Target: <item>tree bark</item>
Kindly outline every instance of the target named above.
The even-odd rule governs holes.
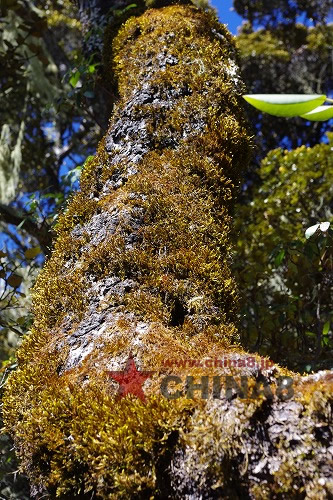
[[[18,455],[32,483],[33,498],[259,498],[328,498],[332,491],[330,406],[333,375],[323,372],[305,378],[278,367],[265,368],[236,344],[237,291],[230,270],[230,232],[232,202],[252,147],[241,105],[242,84],[239,77],[233,41],[227,30],[210,15],[187,5],[148,10],[141,17],[129,19],[113,39],[112,29],[106,39],[106,60],[117,81],[119,97],[110,124],[93,160],[87,163],[81,177],[81,192],[75,195],[57,226],[58,237],[51,257],[40,275],[34,291],[35,326],[18,350],[19,369],[10,377],[4,400],[5,426],[14,436]],[[134,370],[134,362],[146,383],[126,386],[130,395],[119,392],[119,371]],[[231,367],[223,360],[232,358]]]

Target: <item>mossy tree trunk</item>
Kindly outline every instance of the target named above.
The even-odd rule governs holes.
[[[264,370],[247,362],[248,355],[236,344],[237,291],[230,270],[230,208],[251,150],[240,94],[242,90],[231,35],[210,15],[190,6],[171,6],[152,10],[128,20],[115,36],[106,36],[105,59],[116,82],[119,96],[107,131],[94,158],[86,163],[81,180],[81,191],[74,196],[57,225],[58,237],[52,254],[40,276],[34,291],[35,322],[32,333],[27,336],[18,354],[19,367],[9,380],[4,402],[6,428],[13,434],[22,465],[32,481],[32,496],[39,498],[287,498],[327,498],[332,488],[330,454],[330,374],[323,373],[304,378],[294,376],[294,397],[280,390],[272,398],[253,388],[264,375],[275,391],[282,376],[293,375],[277,367]],[[139,369],[152,372],[144,386],[145,402],[133,395],[121,398],[117,395],[118,385],[108,372],[124,369],[131,356]],[[197,389],[193,400],[188,392],[176,399],[167,399],[160,386],[169,374],[202,384],[203,392]],[[235,388],[225,394],[225,376],[248,376],[252,397],[238,397]],[[239,362],[232,368],[211,362],[229,355]],[[187,367],[171,366],[169,360],[185,360]]]

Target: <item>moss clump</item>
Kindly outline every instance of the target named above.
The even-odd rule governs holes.
[[[240,103],[241,85],[235,69],[233,39],[213,16],[188,6],[173,6],[147,12],[138,18],[131,18],[120,30],[107,51],[118,83],[119,100],[112,116],[109,129],[100,144],[96,156],[85,165],[81,181],[81,192],[74,197],[57,225],[59,235],[52,255],[39,278],[34,291],[35,322],[32,334],[25,339],[19,352],[19,368],[9,381],[4,402],[5,427],[14,435],[18,453],[35,489],[35,495],[65,498],[155,498],[181,497],[191,493],[191,488],[222,491],[230,486],[224,464],[238,468],[237,456],[214,465],[208,444],[217,442],[226,446],[225,457],[231,457],[233,437],[239,445],[245,434],[246,421],[264,405],[262,397],[247,410],[244,401],[237,409],[237,417],[244,425],[240,427],[229,422],[221,436],[221,423],[212,423],[212,402],[182,398],[172,402],[161,396],[160,386],[163,376],[172,373],[185,377],[180,367],[176,370],[163,362],[170,357],[185,358],[221,357],[226,353],[243,358],[247,355],[231,342],[238,336],[235,325],[237,293],[229,266],[231,205],[242,171],[246,167],[251,147]],[[139,368],[154,371],[145,387],[146,403],[132,397],[117,399],[117,383],[111,381],[107,372],[124,368],[129,354],[134,357]],[[197,365],[190,374],[194,376],[226,374],[226,370],[218,367],[209,370]],[[184,481],[182,470],[195,475],[192,486]],[[199,443],[198,429],[206,434],[204,445]],[[276,385],[280,370],[271,373],[272,383]],[[229,403],[222,398],[222,415]],[[179,465],[188,459],[191,469]],[[200,461],[194,450],[203,451]],[[257,370],[248,369],[248,374],[255,375]]]
[[[114,112],[110,128],[98,147],[97,155],[86,164],[81,177],[81,192],[76,194],[57,225],[59,236],[51,259],[46,266],[35,288],[35,308],[36,324],[39,329],[55,328],[70,313],[73,322],[80,320],[88,307],[87,298],[89,282],[101,280],[111,274],[137,280],[139,287],[125,295],[125,307],[144,318],[151,318],[146,296],[154,318],[161,317],[166,325],[178,321],[171,317],[177,303],[184,312],[184,327],[193,333],[213,322],[223,338],[235,336],[234,320],[237,301],[235,285],[229,269],[230,203],[249,155],[249,141],[242,112],[239,106],[238,77],[234,75],[234,44],[229,34],[211,14],[205,14],[192,7],[175,6],[160,10],[152,10],[137,18],[133,17],[121,28],[111,47],[113,70],[117,78],[120,99]],[[130,121],[135,125],[139,122],[146,132],[147,152],[142,158],[136,175],[129,176],[127,172],[132,163],[127,155],[121,155],[124,140],[118,145],[115,137],[119,123],[129,121],[125,110],[135,94],[141,92],[150,93],[146,100],[140,98],[131,105]],[[117,210],[120,215],[116,230],[96,245],[86,227],[92,216]],[[204,296],[199,309],[195,311],[187,305],[195,296]],[[115,178],[120,179],[121,189],[102,190]],[[79,238],[73,236],[73,231],[79,224],[82,228]],[[133,130],[129,130],[129,144],[133,143]],[[133,229],[136,218],[141,227]],[[128,245],[130,236],[136,244]],[[113,149],[107,145],[112,137]]]
[[[163,449],[168,436],[184,424],[186,419],[186,412],[183,405],[172,405],[163,397],[150,397],[146,404],[134,397],[115,400],[109,393],[105,379],[97,380],[83,388],[65,381],[57,382],[46,378],[44,388],[40,388],[39,397],[34,399],[35,411],[27,415],[23,421],[15,422],[17,432],[25,436],[26,443],[31,442],[31,449],[22,454],[22,464],[33,478],[45,477],[43,483],[52,498],[68,495],[74,498],[94,491],[98,498],[124,498],[154,491],[156,482],[155,463],[163,457]],[[38,400],[43,402],[38,405]]]

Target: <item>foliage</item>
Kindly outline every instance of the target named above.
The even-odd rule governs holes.
[[[0,97],[2,104],[1,114],[2,122],[0,148],[0,225],[1,231],[0,250],[5,250],[7,267],[24,269],[22,286],[28,289],[31,284],[30,276],[31,260],[28,253],[40,246],[40,257],[34,260],[34,270],[43,264],[43,254],[49,254],[52,243],[54,222],[69,193],[77,187],[78,165],[89,152],[93,152],[99,130],[84,94],[73,95],[69,81],[77,63],[85,65],[82,75],[87,71],[92,78],[96,68],[85,61],[80,49],[81,43],[80,23],[75,18],[75,10],[70,0],[62,0],[42,2],[27,0],[12,0],[2,2],[0,25]],[[2,294],[1,315],[3,345],[7,345],[6,334],[11,335],[15,330],[24,331],[24,325],[17,324],[17,316]],[[28,315],[29,302],[27,298],[16,294],[17,303],[15,307],[21,307],[21,317]],[[7,293],[9,283],[0,276],[1,292]],[[85,92],[94,85],[90,78],[89,83],[80,86]]]
[[[261,28],[255,31],[251,25],[245,23],[237,39],[237,44],[240,51],[242,73],[247,86],[247,94],[324,94],[330,96],[333,83],[333,77],[331,59],[331,54],[333,43],[333,25],[318,25],[310,28],[298,23],[292,26],[287,26],[276,24],[270,28]],[[260,113],[248,105],[248,113],[253,126],[256,142],[258,146],[256,154],[257,161],[261,159],[271,150],[280,146],[290,148],[296,148],[302,145],[313,146],[321,141],[326,131],[330,130],[331,122],[309,123],[298,117],[287,121],[282,118],[272,119],[268,114]]]
[[[4,0],[1,4],[0,31],[0,98],[1,102],[0,153],[0,252],[0,379],[4,382],[3,376],[8,368],[15,366],[15,351],[23,335],[29,330],[31,323],[30,289],[44,260],[43,255],[49,252],[52,241],[52,226],[59,209],[75,185],[68,171],[82,161],[89,151],[93,152],[99,128],[90,112],[77,107],[70,94],[70,85],[62,80],[76,63],[80,49],[80,25],[73,15],[73,7],[70,1],[56,1]],[[17,471],[18,466],[13,454],[13,444],[7,435],[1,435],[0,440],[0,497],[5,498],[29,498],[27,483]]]
[[[300,116],[311,121],[324,121],[322,120],[333,118],[333,106],[319,106],[328,98],[323,95],[314,95],[308,94],[304,95],[284,94],[253,94],[251,95],[243,95],[244,99],[254,107],[260,110],[275,116],[282,116],[287,117]]]
[[[264,0],[234,0],[234,7],[237,13],[247,20],[253,25],[271,28],[281,23],[294,27],[299,16],[303,17],[304,21],[311,21],[315,24],[324,24],[332,10],[332,4],[330,0],[271,0],[269,3]]]
[[[13,443],[10,437],[1,431],[0,434],[0,499],[12,499],[27,500],[30,498],[28,481],[26,477],[19,473],[18,468],[19,468],[18,461],[13,447]],[[8,365],[6,366],[3,365],[0,369],[0,399],[2,396],[4,386],[8,375],[13,368],[14,370],[17,364]],[[0,414],[0,429],[3,429],[3,422]]]
[[[323,105],[325,106],[320,106],[309,112],[303,115],[301,115],[301,117],[310,121],[325,121],[333,118],[333,106],[331,105]]]
[[[23,336],[31,326],[32,320],[30,291],[41,265],[41,249],[37,247],[27,247],[23,255],[19,250],[9,253],[0,250],[0,399],[9,372],[16,368],[15,354]],[[7,434],[0,434],[0,498],[18,498],[23,500],[29,498],[27,478],[18,473],[18,465],[13,448],[13,443]],[[0,414],[0,428],[2,428],[2,419]]]
[[[274,118],[249,107],[248,111],[254,129],[257,146],[256,163],[265,157],[259,169],[253,167],[247,178],[236,213],[235,222],[238,229],[236,269],[243,298],[241,324],[243,328],[243,341],[247,346],[269,354],[275,359],[301,370],[329,366],[330,341],[322,339],[323,325],[327,325],[331,292],[327,271],[323,269],[320,257],[330,252],[330,236],[318,235],[306,242],[303,233],[314,222],[330,220],[330,172],[326,165],[331,164],[331,150],[327,144],[318,145],[331,126],[330,122],[307,122],[299,118]],[[270,2],[234,0],[235,10],[246,19],[237,39],[241,57],[241,65],[248,93],[311,94],[330,94],[333,78],[331,59],[333,40],[333,25],[325,23],[331,10],[331,2],[275,0]],[[279,150],[269,152],[280,145],[295,151]],[[321,182],[326,185],[327,192],[319,193]],[[326,302],[319,297],[326,290]],[[320,247],[316,252],[311,250],[314,245]],[[320,314],[316,309],[320,303]],[[328,246],[327,252],[321,245]]]
[[[263,160],[259,172],[259,182],[238,206],[235,219],[237,230],[236,250],[237,256],[235,267],[241,289],[243,306],[241,320],[244,344],[295,369],[304,370],[331,368],[333,341],[331,328],[333,308],[332,297],[333,244],[331,228],[324,232],[318,231],[306,240],[305,233],[308,227],[320,221],[332,221],[333,136],[329,133],[329,141],[310,148],[304,146],[292,151],[280,149],[274,150]]]
[[[82,160],[91,151],[99,130],[86,97],[80,100],[74,98],[66,75],[70,75],[78,61],[81,65],[83,57],[80,53],[79,23],[73,17],[73,7],[69,1],[46,2],[33,2],[29,0],[17,0],[5,3],[2,10],[0,46],[1,68],[0,79],[1,83],[0,96],[2,103],[2,129],[0,145],[0,171],[2,195],[2,202],[24,213],[26,209],[26,197],[33,193],[37,197],[50,194],[48,201],[44,198],[43,208],[47,215],[55,211],[54,199],[68,195],[68,186],[62,179],[62,175]],[[91,76],[96,68],[90,65],[89,69]],[[8,224],[2,209],[0,214]],[[25,225],[22,231],[27,232]]]

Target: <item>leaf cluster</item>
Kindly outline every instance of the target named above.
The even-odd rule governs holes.
[[[235,267],[242,294],[242,313],[243,339],[246,345],[263,354],[267,354],[295,369],[306,369],[331,368],[330,362],[333,346],[331,325],[333,310],[332,294],[333,288],[333,247],[332,232],[328,224],[314,227],[311,236],[309,230],[305,236],[306,229],[319,222],[331,221],[333,216],[331,179],[333,174],[332,134],[328,135],[330,141],[310,148],[304,146],[292,151],[280,149],[274,150],[262,161],[259,173],[259,183],[238,206],[235,221],[238,231],[237,246],[237,261]]]
[[[333,25],[318,25],[314,27],[307,27],[299,23],[292,26],[277,25],[271,28],[261,28],[255,31],[250,25],[244,25],[236,40],[240,53],[242,74],[247,86],[247,94],[324,94],[330,96],[333,80],[331,57],[331,48],[333,44]],[[291,148],[296,148],[302,145],[313,146],[321,141],[326,132],[330,130],[330,122],[325,122],[313,124],[296,117],[287,121],[282,118],[273,118],[248,107],[248,114],[253,126],[256,142],[258,146],[256,156],[257,162],[261,159],[271,150],[279,146]]]
[[[294,25],[301,15],[305,21],[310,21],[316,24],[324,24],[332,10],[332,3],[328,0],[272,0],[268,2],[264,0],[234,0],[233,4],[235,9],[238,14],[249,21],[253,25],[259,25],[272,28],[278,24]]]

